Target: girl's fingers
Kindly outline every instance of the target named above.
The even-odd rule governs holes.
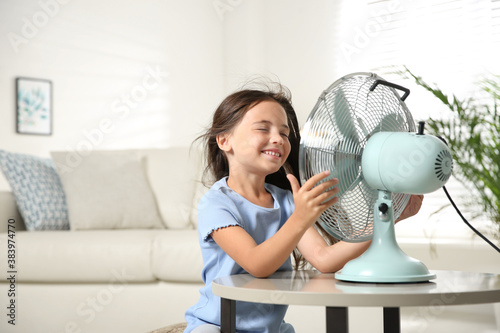
[[[316,185],[312,190],[315,190],[321,192],[333,187],[337,186],[339,182],[340,181],[336,178],[332,178],[322,182]]]
[[[329,171],[325,171],[312,176],[303,186],[303,188],[308,191],[312,189],[316,186],[316,184],[330,175],[330,173]]]
[[[329,207],[339,200],[336,196],[340,189],[335,185],[339,184],[337,179],[331,179],[320,184],[319,184],[310,191],[306,192],[308,197],[312,204],[319,207],[323,207],[325,209]]]
[[[312,177],[301,187],[297,179],[292,174],[288,174],[287,177],[291,185],[294,197],[302,192],[302,195],[306,194],[310,201],[316,205],[327,206],[331,206],[339,199],[334,196],[340,191],[337,185],[339,181],[337,178],[325,179],[330,176],[329,170],[321,173],[317,174]]]
[[[336,196],[339,191],[340,190],[336,187],[326,191],[324,191],[318,194],[315,198],[315,202],[319,205],[328,207],[332,205],[336,202],[338,201],[338,197]]]
[[[339,182],[338,178],[334,178],[323,182],[319,184],[317,184],[314,188],[310,190],[311,195],[314,196],[319,196],[321,193],[326,192],[336,194],[339,190],[337,186]]]
[[[318,197],[318,201],[320,201],[322,205],[330,206],[336,202],[338,201],[338,197],[335,195],[338,193],[338,189],[335,189],[330,191],[324,192],[319,196]]]
[[[318,183],[322,180],[326,178],[330,175],[330,171],[326,171],[315,175],[308,180],[301,188],[308,191],[314,189],[318,192],[322,192],[329,188],[334,186],[338,184],[338,179],[334,178],[319,184]],[[290,183],[292,188],[292,192],[295,194],[301,189],[300,185],[296,177],[292,174],[287,174],[287,177]]]

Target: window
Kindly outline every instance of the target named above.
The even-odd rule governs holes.
[[[419,1],[403,0],[350,0],[342,3],[336,24],[335,53],[335,71],[339,77],[354,72],[364,71],[377,73],[387,80],[410,88],[411,93],[406,102],[415,120],[426,120],[431,114],[444,116],[449,113],[439,101],[421,88],[395,74],[394,70],[404,65],[429,83],[436,83],[441,89],[462,98],[478,94],[478,80],[492,73],[500,73],[500,61],[497,60],[500,49],[500,0],[423,0]],[[449,203],[442,190],[426,195],[424,207],[419,215],[421,221],[429,216],[427,221],[417,226],[413,223],[401,225],[403,235],[412,236],[420,232],[420,236],[451,237],[463,236],[469,238],[470,233],[451,207],[439,210]],[[447,185],[452,196],[467,216],[472,216],[473,212],[465,207],[469,193],[453,178]],[[476,226],[483,225],[488,222],[484,218],[473,220]]]

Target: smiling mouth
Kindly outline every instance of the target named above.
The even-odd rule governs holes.
[[[264,154],[273,156],[277,157],[281,157],[281,154],[279,152],[267,151],[263,151]]]

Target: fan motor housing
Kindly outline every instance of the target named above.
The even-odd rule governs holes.
[[[362,166],[364,178],[371,187],[396,193],[423,194],[432,192],[443,186],[448,180],[452,172],[452,156],[448,146],[435,136],[404,132],[378,132],[368,139],[362,155]]]

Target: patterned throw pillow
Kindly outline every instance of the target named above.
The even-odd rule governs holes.
[[[69,222],[65,196],[62,185],[54,165],[51,159],[22,154],[7,152],[0,149],[0,167],[11,187],[14,195],[16,199],[19,210],[24,220],[27,230],[69,230]]]

